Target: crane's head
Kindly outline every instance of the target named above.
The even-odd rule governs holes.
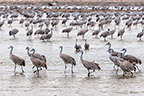
[[[13,46],[9,46],[11,47],[8,47],[8,49],[13,48]]]
[[[108,42],[104,45],[110,45],[112,43]]]
[[[45,63],[43,67],[46,69],[47,69],[47,65]]]
[[[82,49],[81,51],[82,55],[84,53]]]
[[[62,46],[58,47],[62,49],[64,47]]]
[[[125,51],[127,49],[125,48],[124,48],[120,51]]]
[[[34,47],[31,51],[35,51]]]
[[[51,28],[51,32],[53,29],[54,28]]]
[[[26,47],[27,50],[29,50],[29,47]]]

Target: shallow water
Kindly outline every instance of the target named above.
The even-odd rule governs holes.
[[[113,63],[109,59],[109,54],[106,52],[108,47],[104,45],[107,43],[103,41],[103,38],[96,38],[91,36],[92,32],[97,29],[97,25],[93,28],[92,28],[86,33],[85,37],[90,45],[90,49],[88,51],[84,51],[84,59],[91,61],[94,61],[99,64],[102,70],[91,74],[94,76],[87,78],[87,71],[81,63],[80,60],[80,53],[76,53],[74,47],[76,37],[78,40],[78,44],[82,44],[81,45],[83,49],[84,41],[81,36],[79,37],[76,36],[80,30],[79,26],[76,30],[75,26],[72,31],[69,38],[64,34],[62,32],[63,29],[68,27],[70,21],[65,26],[61,25],[61,21],[54,31],[54,34],[50,42],[43,42],[39,40],[39,37],[33,35],[31,38],[26,37],[26,33],[27,31],[24,25],[20,25],[18,21],[14,21],[10,27],[5,21],[5,24],[0,31],[0,52],[1,56],[0,63],[0,74],[1,72],[0,79],[0,95],[3,96],[62,96],[108,96],[112,95],[117,96],[144,96],[144,68],[143,64],[139,65],[141,72],[134,72],[134,76],[131,78],[130,74],[125,77],[122,76],[122,71],[118,71],[119,76],[116,76],[115,71],[116,71],[113,67]],[[143,57],[144,59],[143,51],[144,45],[144,41],[140,42],[137,40],[136,35],[140,32],[143,27],[142,25],[134,26],[130,29],[128,28],[124,34],[122,41],[117,36],[117,31],[124,27],[124,20],[118,27],[113,39],[109,37],[106,39],[112,43],[112,48],[119,52],[123,48],[127,48],[128,50],[127,54],[133,55],[139,58],[144,62]],[[32,66],[33,66],[29,58],[26,53],[25,49],[27,46],[31,48],[35,48],[37,53],[42,54],[46,56],[48,69],[40,71],[40,77],[37,77],[37,74],[33,73]],[[63,45],[64,48],[63,53],[67,54],[75,58],[77,63],[76,67],[74,67],[74,75],[71,75],[70,66],[68,64],[67,73],[65,76],[64,72],[64,62],[60,59],[59,54],[60,49],[59,48],[60,45]],[[9,51],[8,47],[11,45],[15,46],[14,47],[13,54],[14,54],[26,60],[26,65],[24,68],[25,74],[20,74],[21,70],[18,65],[15,75],[13,71],[14,66],[13,62],[9,59]],[[15,39],[9,36],[9,31],[14,28],[20,29],[18,34],[17,34]],[[106,25],[102,31],[106,30],[109,28],[113,28],[113,21],[110,25]],[[37,24],[34,28],[34,32],[38,29]]]

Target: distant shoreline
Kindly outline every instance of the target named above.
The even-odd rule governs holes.
[[[66,5],[64,4],[71,5],[92,5],[99,6],[97,5],[106,6],[114,6],[112,5],[119,6],[131,6],[129,5],[134,6],[144,6],[144,2],[109,2],[103,1],[105,2],[58,2],[58,5]],[[38,4],[45,5],[49,5],[47,4],[51,2],[45,1],[38,2],[37,0],[37,2],[33,1],[20,1],[22,2],[18,1],[19,2],[12,1],[8,2],[10,1],[5,2],[7,1],[0,1],[0,5],[15,5],[13,4],[20,5],[32,5],[30,4],[35,5],[40,5]]]

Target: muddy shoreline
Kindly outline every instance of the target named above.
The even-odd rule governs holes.
[[[58,2],[58,5],[66,5],[64,4],[71,5],[91,5],[100,6],[98,5],[105,6],[130,6],[128,5],[135,6],[144,6],[144,2],[108,2],[104,1],[106,2]],[[5,2],[7,1],[0,1],[0,4],[3,5],[16,5],[14,4],[19,5],[39,5],[39,4],[43,5],[47,5],[52,2],[46,1],[41,1],[43,2],[36,1],[38,2],[28,1],[20,1],[22,2],[18,1],[17,2],[13,1],[9,2],[10,1]]]

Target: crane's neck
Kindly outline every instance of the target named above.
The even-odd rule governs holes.
[[[61,46],[60,53],[61,54],[62,54],[63,48]]]
[[[113,48],[112,50],[111,48],[110,57],[112,57],[113,52]]]
[[[116,30],[116,25],[115,23],[114,30]]]
[[[87,43],[86,39],[85,41],[85,45]]]
[[[126,52],[127,52],[126,48],[123,53],[123,55],[124,57]]]
[[[83,52],[81,52],[81,57],[80,55],[81,62],[83,59]]]
[[[10,54],[12,54],[13,48],[14,47],[11,47]]]
[[[119,52],[118,57],[119,60],[121,55],[121,54]]]
[[[33,26],[31,26],[31,30],[33,30]]]
[[[53,34],[53,30],[51,28],[51,34]]]
[[[33,50],[32,56],[34,56],[35,50]]]
[[[77,45],[77,41],[76,39],[75,45]]]
[[[109,51],[111,48],[111,44],[109,42]]]
[[[30,56],[30,52],[28,47],[27,52],[28,56]]]

